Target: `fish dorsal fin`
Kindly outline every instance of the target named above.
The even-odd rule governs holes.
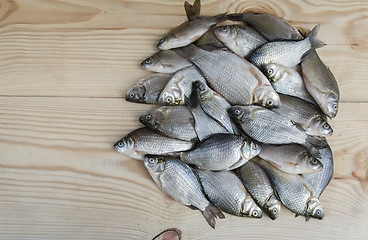
[[[191,21],[199,17],[200,15],[200,11],[201,5],[200,0],[196,0],[192,6],[189,2],[185,1],[184,6],[187,17],[189,21]]]

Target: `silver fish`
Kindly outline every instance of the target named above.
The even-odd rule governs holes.
[[[151,74],[141,79],[131,88],[127,92],[126,97],[126,101],[138,103],[157,104],[159,99],[160,94],[172,76],[167,74],[155,73],[157,74]]]
[[[326,44],[319,40],[316,36],[319,29],[319,24],[308,33],[308,34],[304,40],[296,41],[281,41],[269,42],[263,45],[259,48],[254,51],[249,59],[253,63],[258,67],[261,68],[265,65],[272,63],[276,63],[290,68],[295,66],[300,63],[305,54],[312,49],[313,49],[325,46]]]
[[[273,221],[278,217],[281,209],[281,205],[275,196],[271,183],[265,171],[261,167],[254,163],[252,159],[239,168],[237,171],[240,178],[245,187],[251,195],[258,206],[260,206]],[[258,159],[257,155],[254,159]]]
[[[300,67],[298,65],[294,68],[287,68],[278,64],[271,63],[266,65],[262,68],[264,73],[266,77],[270,80],[271,84],[278,93],[297,97],[313,104],[316,105],[316,104],[313,98],[309,93],[305,85],[301,74],[296,68]]]
[[[156,53],[150,57],[146,59],[141,63],[141,67],[146,70],[154,72],[172,74],[184,68],[188,67],[192,65],[190,62],[183,58],[178,55],[175,51],[171,50],[167,50],[163,51],[160,51]]]
[[[193,82],[198,81],[205,82],[205,80],[198,70],[193,66],[183,69],[175,74],[167,83],[165,87],[162,91],[159,98],[159,102],[164,105],[185,105],[185,97],[189,97],[191,95]]]
[[[203,141],[198,144],[193,150],[180,153],[180,159],[188,164],[192,164],[196,166],[201,169],[217,171],[222,170],[230,170],[239,167],[259,153],[261,149],[259,145],[241,136],[234,135],[230,134],[217,134],[209,137]]]
[[[269,144],[283,144],[296,143],[300,144],[305,145],[309,138],[305,131],[300,130],[295,123],[285,117],[265,108],[258,106],[234,106],[228,110],[229,113],[233,118],[240,126],[244,133],[251,137],[255,140],[262,143]]]
[[[236,216],[258,218],[262,218],[262,211],[256,204],[247,191],[237,176],[233,172],[229,171],[212,172],[208,171],[202,171],[195,168],[195,173],[196,173],[203,188],[204,193],[213,204],[222,211]]]
[[[322,62],[318,55],[316,51],[311,51],[305,58],[302,62],[301,66],[302,66],[303,77],[306,87],[324,113],[331,118],[335,117],[338,111],[339,97],[340,96],[339,91],[338,85],[334,76],[327,66]]]
[[[270,178],[273,184],[274,190],[281,201],[285,207],[296,214],[296,216],[300,215],[305,216],[306,220],[309,220],[310,217],[316,218],[321,220],[324,216],[322,205],[319,204],[318,198],[313,195],[313,191],[310,189],[309,185],[302,176],[293,174],[286,173],[274,167],[266,161],[260,159],[257,163],[264,169]]]
[[[177,159],[159,156],[150,155],[146,155],[144,162],[144,164],[157,186],[164,192],[178,202],[185,205],[193,207],[201,211],[206,220],[211,227],[215,229],[215,217],[225,218],[221,211],[219,210],[208,201],[201,191],[201,186],[191,168],[186,164]]]
[[[233,52],[242,57],[248,58],[249,56],[254,50],[267,42],[256,30],[249,26],[233,25],[229,25],[227,26],[221,26],[214,28],[214,32],[217,38],[229,49]]]
[[[307,134],[313,136],[329,136],[333,134],[333,128],[329,125],[325,116],[318,107],[316,107],[313,105],[298,98],[293,97],[284,95],[280,95],[281,105],[278,109],[277,107],[271,110],[295,122],[300,124]]]
[[[258,103],[268,107],[279,107],[279,98],[277,94],[261,71],[243,58],[236,55],[228,51],[216,50],[209,52],[195,46],[191,44],[191,45],[176,50],[177,53],[183,57],[189,60],[198,67],[212,89],[224,97],[232,105],[237,104],[248,105],[254,103]]]
[[[128,156],[139,160],[143,160],[145,154],[157,154],[164,155],[162,154],[173,155],[178,155],[180,151],[185,151],[190,149],[193,147],[194,143],[166,137],[151,130],[147,128],[139,128],[130,133],[126,136],[114,144],[115,150]]]
[[[281,40],[302,40],[303,38],[302,34],[298,30],[293,27],[286,21],[278,17],[266,14],[248,12],[250,13],[232,14],[227,14],[229,20],[237,21],[241,21],[252,26],[268,40],[270,41]]]
[[[273,166],[277,168],[282,171],[292,174],[297,174],[312,173],[317,172],[322,170],[323,166],[320,161],[311,155],[308,150],[300,145],[294,144],[290,144],[286,145],[262,145],[262,150],[259,154],[259,157],[265,160]]]
[[[189,141],[198,141],[198,137],[194,128],[194,120],[192,115],[188,107],[184,106],[163,106],[156,109],[149,111],[141,116],[138,120],[152,130],[169,137],[175,138],[180,140]]]

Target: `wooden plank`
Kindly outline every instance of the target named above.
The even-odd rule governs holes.
[[[158,190],[150,178],[141,161],[133,160],[112,150],[112,144],[121,137],[141,125],[137,120],[138,116],[154,106],[123,102],[119,99],[77,98],[0,97],[0,212],[0,239],[150,239],[159,232],[170,227],[176,227],[183,231],[183,239],[232,239],[256,238],[271,239],[309,239],[313,238],[336,239],[362,239],[367,235],[368,210],[364,203],[368,201],[367,166],[368,118],[367,103],[342,103],[337,118],[330,121],[336,133],[328,139],[334,153],[335,167],[334,179],[321,198],[326,217],[321,221],[313,220],[306,222],[301,218],[296,218],[284,208],[278,220],[272,221],[265,217],[260,220],[239,218],[227,215],[225,220],[218,221],[216,230],[211,229],[198,211],[194,211],[173,201]]]

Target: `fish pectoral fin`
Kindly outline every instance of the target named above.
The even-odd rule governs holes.
[[[310,194],[310,197],[315,196],[314,191],[310,186],[310,184],[306,182],[305,178],[303,184],[302,182],[303,185]]]

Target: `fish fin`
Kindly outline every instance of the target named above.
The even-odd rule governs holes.
[[[187,17],[189,21],[191,21],[199,17],[200,15],[200,11],[201,5],[200,0],[196,0],[192,6],[189,2],[185,1],[184,6]]]
[[[305,221],[309,221],[310,220],[310,216],[306,215],[305,217]]]
[[[163,172],[165,168],[165,162],[160,162],[157,166],[155,170],[156,173]]]
[[[217,217],[221,219],[225,218],[225,217],[222,212],[213,205],[210,203],[205,209],[202,213],[204,217],[210,226],[215,229],[215,225],[216,223],[215,218]]]
[[[232,14],[228,14],[227,16],[227,19],[233,21],[243,21],[243,14],[241,13],[236,13]]]
[[[186,205],[187,207],[193,210],[198,210],[198,208],[194,207],[196,206],[190,205]]]
[[[216,21],[217,23],[222,22],[228,19],[227,16],[227,12],[220,14],[213,17]]]
[[[293,124],[294,126],[295,124],[295,127],[299,130],[303,132],[305,132],[306,129],[305,128],[303,125],[303,124],[298,123],[291,120]]]
[[[322,47],[326,45],[327,44],[317,38],[317,34],[319,30],[320,26],[318,23],[310,32],[309,32],[306,38],[308,38],[311,44],[311,48],[314,49]]]
[[[198,47],[193,44],[190,44],[184,47],[174,49],[174,51],[182,57],[188,60],[190,60],[190,58],[198,53],[198,51],[202,50],[202,49]]]

